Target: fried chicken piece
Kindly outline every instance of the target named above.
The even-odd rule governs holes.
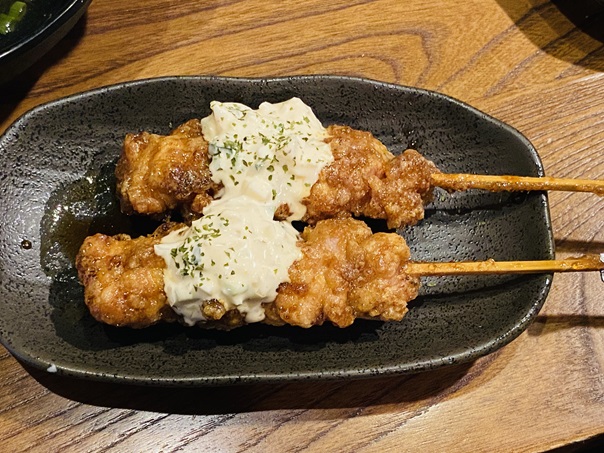
[[[313,227],[307,227],[303,233],[302,258],[292,264],[289,270],[290,281],[280,285],[276,301],[264,304],[265,316],[264,323],[274,325],[289,324],[306,328],[329,321],[340,327],[347,327],[358,317],[368,317],[386,320],[401,320],[407,311],[406,304],[417,296],[420,278],[404,275],[403,265],[409,258],[410,252],[403,238],[395,234],[381,233],[373,234],[363,222],[351,219],[331,219],[319,222]],[[161,226],[153,235],[135,239],[122,235],[111,237],[99,234],[87,238],[80,250],[77,259],[77,266],[80,278],[85,287],[85,299],[91,313],[97,320],[116,326],[144,327],[160,321],[172,321],[179,318],[171,309],[164,292],[163,272],[165,265],[163,259],[154,253],[154,246],[176,225]],[[232,328],[245,324],[244,318],[236,309],[227,311],[216,300],[204,301],[202,311],[209,321],[203,325],[207,327]]]
[[[162,320],[171,321],[177,317],[168,304],[164,288],[164,259],[154,253],[154,247],[175,225],[163,224],[151,235],[134,239],[125,234],[113,236],[98,234],[86,238],[76,258],[76,265],[80,280],[85,288],[85,301],[93,317],[99,321],[116,326],[145,327]]]
[[[416,223],[424,217],[423,205],[431,196],[430,174],[438,171],[435,165],[424,158],[416,150],[408,150],[396,157],[391,154],[384,145],[369,132],[355,130],[346,126],[330,126],[328,130],[330,143],[334,161],[321,171],[317,182],[313,185],[310,195],[304,202],[308,208],[304,220],[314,223],[322,219],[352,215],[387,220],[389,229]]]
[[[373,233],[363,222],[351,219],[331,219],[318,222],[314,228],[308,227],[303,231],[302,258],[292,264],[289,270],[290,282],[281,284],[274,304],[278,315],[286,323],[303,327],[308,327],[329,321],[340,327],[350,326],[357,317],[379,318],[383,320],[401,320],[407,311],[406,302],[417,297],[420,284],[419,278],[406,275],[403,271],[404,263],[410,259],[410,251],[403,238],[397,234],[387,233]]]
[[[193,119],[175,129],[170,135],[164,136],[143,132],[136,134],[128,134],[125,139],[122,154],[116,166],[117,192],[123,212],[156,215],[179,208],[183,210],[186,216],[189,212],[201,213],[204,207],[212,200],[212,196],[219,188],[210,178],[208,144],[202,137],[200,121]]]
[[[395,158],[384,145],[370,133],[356,130],[346,126],[331,126],[327,128],[334,161],[322,170],[308,197],[303,202],[308,207],[303,221],[313,224],[320,220],[337,217],[362,216],[387,220],[389,228],[415,223],[423,218],[423,205],[431,196],[430,174],[438,171],[433,163],[427,160],[414,150],[408,150]],[[177,208],[199,215],[219,188],[211,181],[209,168],[208,145],[201,136],[201,127],[198,120],[191,120],[167,137],[144,132],[126,137],[123,152],[117,167],[118,191],[123,211],[127,213],[158,214]],[[283,219],[291,213],[286,205],[276,211],[276,218]]]

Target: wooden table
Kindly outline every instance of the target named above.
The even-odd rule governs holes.
[[[117,82],[164,75],[277,76],[295,74],[330,74],[359,76],[436,90],[463,100],[519,129],[538,149],[548,175],[564,177],[604,178],[604,18],[600,15],[579,27],[573,22],[585,16],[563,3],[538,0],[477,0],[450,2],[435,0],[305,0],[274,2],[231,0],[194,1],[140,0],[123,1],[93,0],[87,15],[60,44],[16,81],[1,90],[0,133],[31,107],[66,95]],[[24,368],[2,347],[0,353],[0,444],[3,451],[302,451],[541,451],[579,441],[604,433],[604,284],[597,273],[557,275],[544,308],[530,328],[508,346],[475,362],[415,375],[368,380],[192,389],[155,389],[75,381]],[[550,199],[558,256],[604,252],[604,200],[594,195],[553,193]]]

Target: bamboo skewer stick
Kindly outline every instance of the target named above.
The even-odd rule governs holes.
[[[510,176],[461,174],[434,173],[430,176],[432,185],[440,187],[447,190],[453,190],[457,191],[471,189],[481,189],[495,192],[500,191],[543,191],[550,190],[557,191],[590,192],[604,197],[604,180],[593,180],[564,178],[542,177],[532,177]]]
[[[489,274],[516,274],[539,273],[566,272],[604,271],[604,253],[600,255],[593,254],[579,257],[557,260],[527,261],[498,261],[491,260],[472,262],[408,262],[405,266],[405,272],[410,275],[423,276],[464,275]]]

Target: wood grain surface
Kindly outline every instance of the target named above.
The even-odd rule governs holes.
[[[0,133],[28,109],[66,95],[122,81],[168,75],[277,76],[299,74],[353,75],[436,90],[471,104],[517,128],[535,145],[550,176],[604,179],[604,16],[578,11],[577,2],[530,0],[477,0],[459,1],[423,0],[306,0],[271,2],[256,0],[131,0],[127,1],[93,0],[87,14],[59,44],[18,79],[0,88]],[[190,389],[162,389],[102,384],[62,378],[24,367],[0,346],[0,451],[225,451],[347,451],[544,451],[604,433],[604,284],[597,273],[557,275],[544,308],[530,328],[505,348],[474,362],[420,374],[365,380]],[[558,256],[604,252],[604,199],[593,195],[552,193],[550,199]]]

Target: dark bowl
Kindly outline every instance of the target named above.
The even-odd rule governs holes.
[[[529,142],[514,129],[458,101],[433,92],[360,79],[324,76],[269,79],[239,79],[204,77],[163,78],[126,83],[72,96],[38,107],[17,120],[0,139],[0,273],[0,340],[17,358],[33,366],[62,374],[104,380],[162,385],[205,385],[260,381],[355,377],[416,372],[475,359],[498,349],[518,336],[531,323],[543,304],[553,279],[550,275],[448,277],[424,279],[422,293],[401,323],[360,320],[345,330],[326,325],[309,329],[253,325],[226,332],[163,324],[142,330],[120,329],[96,323],[87,312],[72,260],[85,236],[96,232],[140,234],[152,227],[143,219],[121,215],[113,192],[113,171],[125,133],[146,130],[164,133],[187,119],[208,115],[210,100],[235,101],[257,106],[261,101],[281,101],[293,96],[301,97],[325,124],[338,123],[372,131],[394,154],[413,146],[446,171],[543,176],[539,157]],[[434,201],[426,207],[426,219],[416,226],[400,230],[417,260],[532,260],[553,258],[553,243],[546,193],[491,193],[472,191],[449,194],[437,189]],[[371,222],[373,228],[384,229],[382,222]]]
[[[91,0],[36,0],[28,11],[24,19],[15,30],[4,36],[0,36],[0,84],[8,81],[25,70],[46,53],[63,38],[85,12]]]

